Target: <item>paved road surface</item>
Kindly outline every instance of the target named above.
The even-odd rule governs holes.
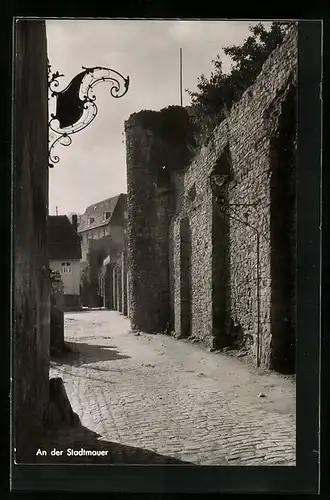
[[[65,319],[66,341],[70,347],[80,352],[51,363],[50,377],[59,376],[63,378],[73,409],[80,417],[83,425],[98,436],[101,443],[113,442],[113,448],[148,450],[156,456],[169,456],[181,461],[197,464],[218,465],[295,465],[295,386],[292,380],[273,373],[260,374],[240,360],[223,354],[209,352],[195,344],[162,335],[143,334],[136,336],[129,331],[129,321],[117,312],[100,310],[74,313],[67,313]],[[262,391],[266,397],[257,398]]]

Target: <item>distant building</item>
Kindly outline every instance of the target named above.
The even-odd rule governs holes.
[[[82,300],[83,304],[92,307],[106,305],[100,284],[99,276],[104,259],[111,261],[111,265],[115,265],[120,258],[125,246],[127,211],[127,194],[120,194],[89,206],[80,217],[80,221],[78,225],[78,233],[81,238],[82,251],[81,274],[81,280]]]
[[[51,270],[60,272],[64,287],[64,305],[65,309],[75,309],[80,307],[80,273],[81,243],[80,238],[77,232],[77,220],[75,215],[72,216],[72,224],[66,215],[59,216],[48,216],[48,250],[49,266]]]
[[[82,251],[82,262],[88,262],[88,254],[91,248],[104,248],[106,255],[111,255],[112,261],[118,253],[119,256],[124,244],[127,214],[127,194],[120,194],[89,206],[81,216],[78,225],[78,233],[81,237]]]

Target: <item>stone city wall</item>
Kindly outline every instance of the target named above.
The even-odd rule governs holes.
[[[132,115],[126,124],[128,187],[128,256],[130,275],[130,307],[132,326],[147,332],[164,330],[165,324],[178,335],[197,339],[207,346],[215,349],[224,347],[245,348],[258,365],[271,366],[272,350],[276,343],[279,357],[286,357],[285,351],[292,342],[295,293],[293,289],[294,276],[295,166],[295,97],[297,62],[297,28],[293,27],[278,48],[268,58],[255,82],[232,108],[226,119],[215,129],[207,145],[192,159],[178,153],[186,144],[189,137],[178,134],[177,143],[164,141],[162,129],[154,123],[164,121],[163,112],[143,112]],[[214,195],[210,182],[210,172],[222,177]],[[168,169],[170,156],[175,157],[176,167]],[[159,172],[168,180],[159,188]],[[285,231],[279,231],[280,222],[285,219]],[[275,266],[279,257],[282,265]],[[285,334],[290,341],[283,341]]]

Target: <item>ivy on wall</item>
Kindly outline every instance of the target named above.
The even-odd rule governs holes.
[[[181,170],[187,166],[192,157],[196,143],[195,134],[195,127],[189,116],[188,112],[184,107],[173,105],[165,108],[159,111],[142,110],[141,112],[131,115],[131,119],[136,119],[141,128],[152,133],[153,139],[157,146],[153,151],[157,151],[154,161],[156,168],[162,169],[165,166],[169,171]]]

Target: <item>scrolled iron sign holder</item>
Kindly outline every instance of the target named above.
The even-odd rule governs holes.
[[[56,145],[60,144],[64,146],[69,146],[72,142],[71,136],[87,127],[95,118],[98,112],[98,109],[95,102],[96,97],[93,91],[94,87],[102,82],[111,82],[110,95],[115,98],[123,97],[128,91],[130,80],[128,76],[126,78],[117,71],[110,68],[99,66],[90,68],[82,67],[83,71],[76,75],[67,86],[65,89],[58,91],[59,83],[58,78],[65,76],[58,72],[52,73],[50,64],[48,64],[48,88],[50,92],[50,97],[55,99],[55,113],[50,113],[49,128],[49,167],[51,168],[60,161],[59,155],[54,155],[53,151]]]
[[[261,349],[261,336],[260,313],[260,237],[261,235],[258,229],[252,225],[247,221],[233,215],[229,210],[233,207],[242,207],[257,208],[260,202],[258,201],[254,203],[227,203],[224,197],[224,187],[229,181],[229,174],[223,174],[220,175],[212,170],[209,174],[209,181],[212,192],[219,207],[219,210],[225,215],[234,220],[243,224],[253,230],[256,235],[256,255],[257,253],[256,263],[257,299],[257,367],[260,367]],[[247,220],[248,214],[245,214]]]

